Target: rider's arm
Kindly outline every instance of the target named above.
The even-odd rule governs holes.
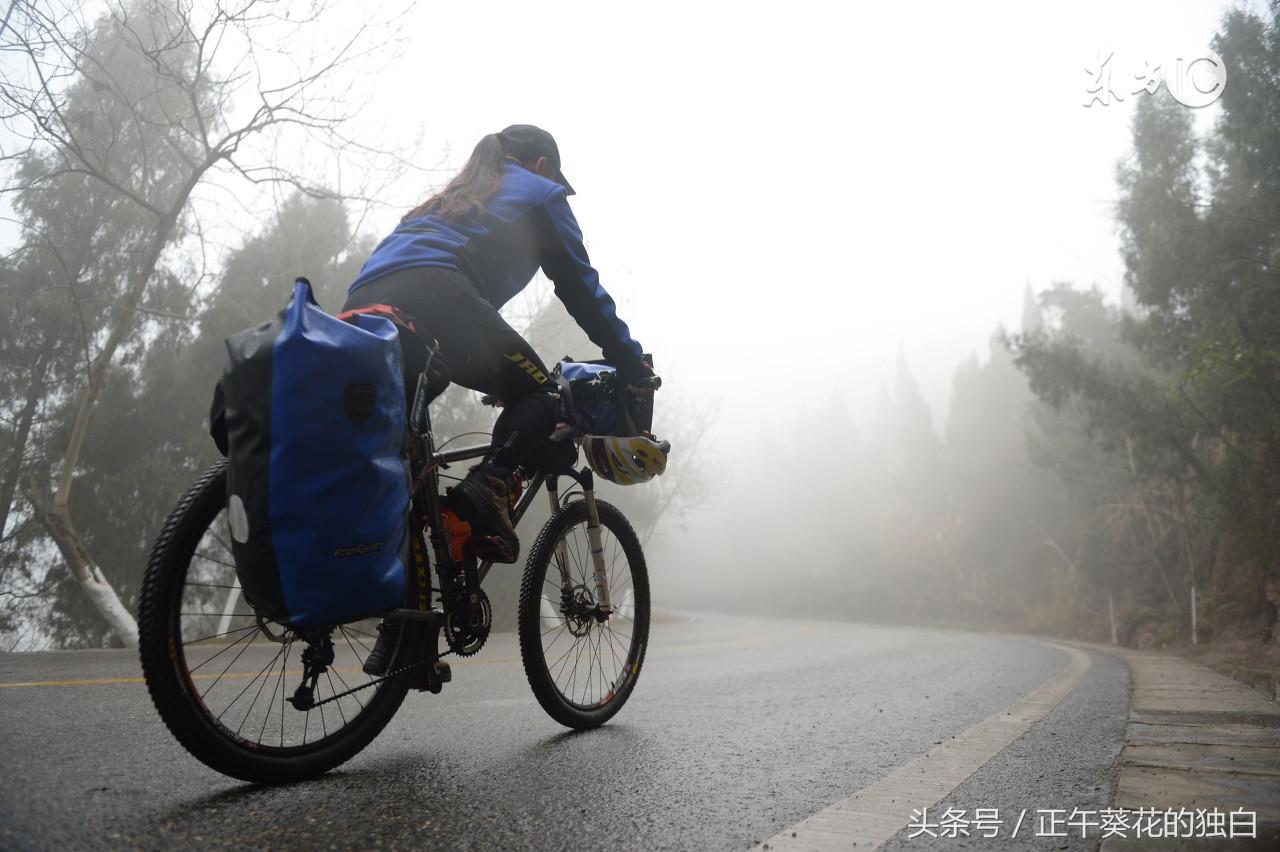
[[[540,220],[540,264],[554,284],[555,292],[570,314],[593,342],[600,347],[606,359],[616,365],[624,376],[646,375],[652,373],[641,361],[642,347],[631,338],[627,325],[617,316],[615,303],[601,285],[597,271],[591,266],[583,243],[581,230],[569,206],[564,190],[558,187],[547,197]]]

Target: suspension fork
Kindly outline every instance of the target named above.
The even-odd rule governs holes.
[[[585,468],[572,476],[582,488],[588,515],[588,537],[593,566],[597,611],[607,613],[612,609],[608,586],[607,569],[604,558],[601,527],[594,491],[594,476],[590,469]],[[572,582],[567,567],[567,546],[562,539],[557,545],[557,566],[561,575],[563,589],[569,588]],[[552,478],[548,484],[548,491],[552,504],[553,513],[559,509],[556,479]]]
[[[601,528],[594,492],[594,478],[592,472],[588,469],[583,472],[582,484],[588,515],[588,525],[587,529],[593,565],[598,610],[607,614],[612,609],[607,580],[607,569],[604,558]]]

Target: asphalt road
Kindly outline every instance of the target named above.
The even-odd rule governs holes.
[[[658,849],[746,850],[878,780],[1051,681],[1068,663],[1068,652],[1036,641],[963,632],[699,615],[653,625],[649,655],[633,698],[614,720],[596,732],[568,733],[542,713],[524,680],[513,635],[496,635],[478,657],[454,667],[454,681],[438,696],[414,692],[382,735],[354,760],[318,780],[280,788],[248,786],[205,769],[173,740],[153,709],[131,652],[105,651],[0,656],[0,849],[200,848]],[[1128,709],[1128,669],[1108,655],[1092,655],[1092,666],[1062,702],[948,794],[941,804],[972,809],[1106,808]],[[1097,849],[1096,838],[1021,838],[1016,841],[914,837],[904,828],[883,847],[892,850],[990,848]],[[90,679],[127,682],[54,684]]]

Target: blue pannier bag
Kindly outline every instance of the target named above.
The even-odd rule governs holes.
[[[399,607],[404,599],[410,488],[405,457],[405,397],[397,327],[385,316],[357,315],[347,322],[325,313],[316,303],[308,280],[299,278],[292,299],[275,319],[227,338],[230,361],[222,380],[228,472],[228,511],[236,570],[247,599],[267,617],[296,627],[331,625]]]

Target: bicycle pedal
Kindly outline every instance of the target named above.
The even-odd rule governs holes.
[[[412,688],[417,691],[426,691],[436,695],[441,692],[444,684],[450,682],[452,678],[451,669],[447,662],[438,660],[429,667],[422,668],[415,678]]]
[[[435,675],[440,684],[451,682],[452,676],[451,671],[451,667],[448,662],[442,661],[437,661],[434,665]]]

